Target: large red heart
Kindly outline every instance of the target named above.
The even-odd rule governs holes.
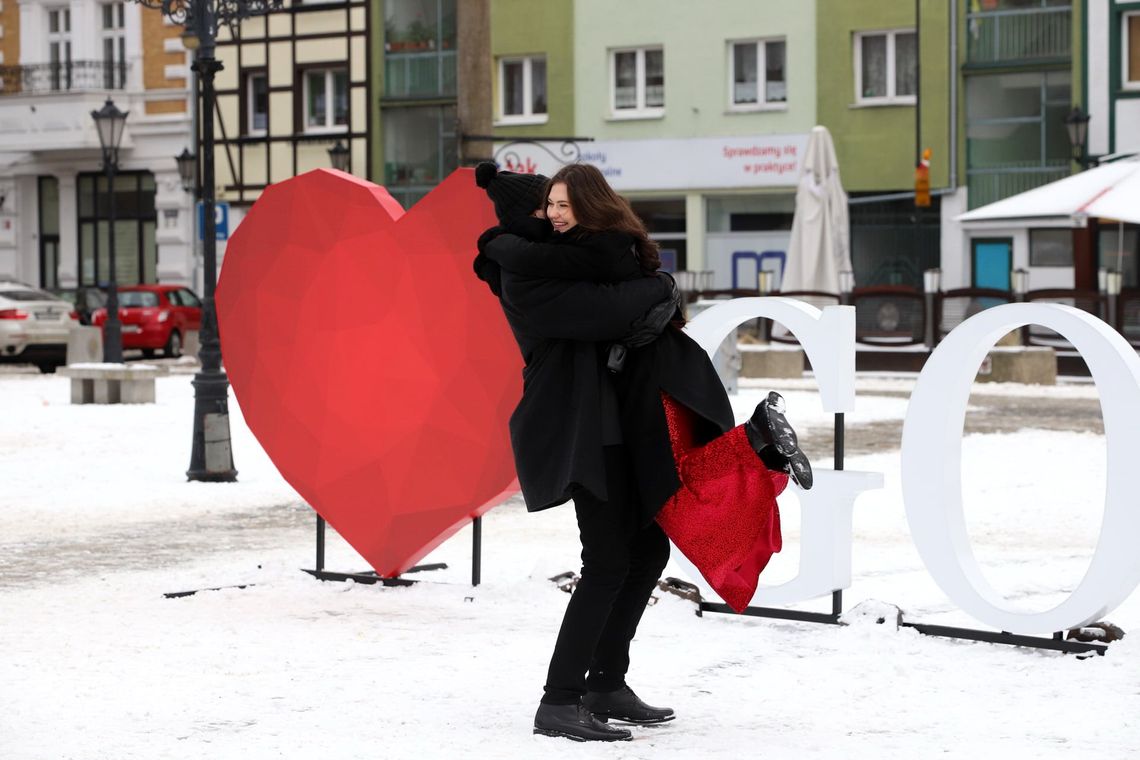
[[[272,185],[263,192],[229,242],[215,298],[226,369],[246,421],[285,479],[384,577],[403,572],[475,516],[484,512],[517,487],[507,431],[508,418],[521,392],[521,358],[496,301],[471,270],[475,241],[482,230],[495,223],[492,207],[467,168],[456,171],[407,214],[384,188],[337,171],[321,169]]]

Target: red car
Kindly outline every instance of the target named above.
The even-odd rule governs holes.
[[[198,331],[201,324],[201,301],[190,289],[175,285],[135,285],[119,287],[118,292],[120,320],[122,324],[122,344],[124,349],[141,349],[145,357],[152,357],[157,349],[162,349],[167,357],[181,357],[187,331]],[[92,325],[103,326],[108,312],[103,307],[92,314]]]

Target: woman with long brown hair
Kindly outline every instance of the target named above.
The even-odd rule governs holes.
[[[663,524],[682,550],[715,554],[715,580],[704,566],[701,570],[728,601],[732,589],[741,608],[755,591],[756,576],[780,543],[775,497],[790,473],[804,488],[811,485],[811,470],[782,414],[778,395],[759,405],[751,421],[736,428],[726,393],[705,352],[678,329],[664,325],[681,320],[675,290],[651,310],[652,316],[629,320],[625,288],[661,280],[659,250],[625,199],[615,193],[595,166],[573,164],[562,169],[542,189],[547,224],[530,217],[536,206],[534,177],[497,172],[490,164],[477,168],[477,182],[487,190],[505,227],[484,233],[475,269],[499,296],[526,363],[523,397],[510,422],[516,465],[528,509],[537,511],[573,498],[582,542],[582,572],[566,611],[550,663],[544,694],[535,717],[535,732],[581,740],[628,739],[630,734],[597,719],[652,724],[674,719],[673,709],[647,706],[626,683],[630,643],[670,552]],[[581,324],[604,324],[608,328],[582,340]]]

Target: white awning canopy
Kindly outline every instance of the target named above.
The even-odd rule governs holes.
[[[1073,226],[1083,226],[1089,217],[1140,224],[1140,157],[1130,157],[1097,167],[970,211],[955,218],[966,226],[991,226],[995,222],[1006,222],[1017,226],[1030,223],[1067,221]]]

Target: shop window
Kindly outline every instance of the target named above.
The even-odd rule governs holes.
[[[782,105],[787,99],[786,64],[786,42],[782,39],[731,42],[731,87],[730,102],[733,110],[751,110],[762,105]]]
[[[614,117],[650,117],[662,115],[665,103],[664,84],[663,48],[642,48],[611,51],[611,105]]]
[[[1073,267],[1073,250],[1072,231],[1066,227],[1057,229],[1033,229],[1029,230],[1030,256],[1030,265],[1037,267]]]
[[[687,264],[687,244],[685,200],[675,199],[636,200],[631,202],[632,208],[645,225],[650,236],[660,247],[662,270],[673,272],[685,269]]]
[[[546,59],[543,55],[519,58],[508,58],[500,59],[499,66],[500,120],[505,123],[544,123],[547,119],[547,90]]]
[[[1140,227],[1134,225],[1106,224],[1100,228],[1098,236],[1098,267],[1123,272],[1123,287],[1131,289],[1140,286],[1137,263],[1140,256]]]
[[[108,226],[109,203],[115,203],[115,261],[117,282],[122,285],[156,282],[157,246],[155,240],[156,213],[154,176],[148,172],[119,172],[114,179],[113,192],[108,192],[107,179],[103,173],[83,173],[77,177],[79,240],[79,285],[102,285],[108,281],[110,268],[110,238]]]
[[[890,104],[914,104],[917,90],[916,36],[913,30],[896,30],[892,31],[859,33],[854,36],[856,102],[865,105]]]

